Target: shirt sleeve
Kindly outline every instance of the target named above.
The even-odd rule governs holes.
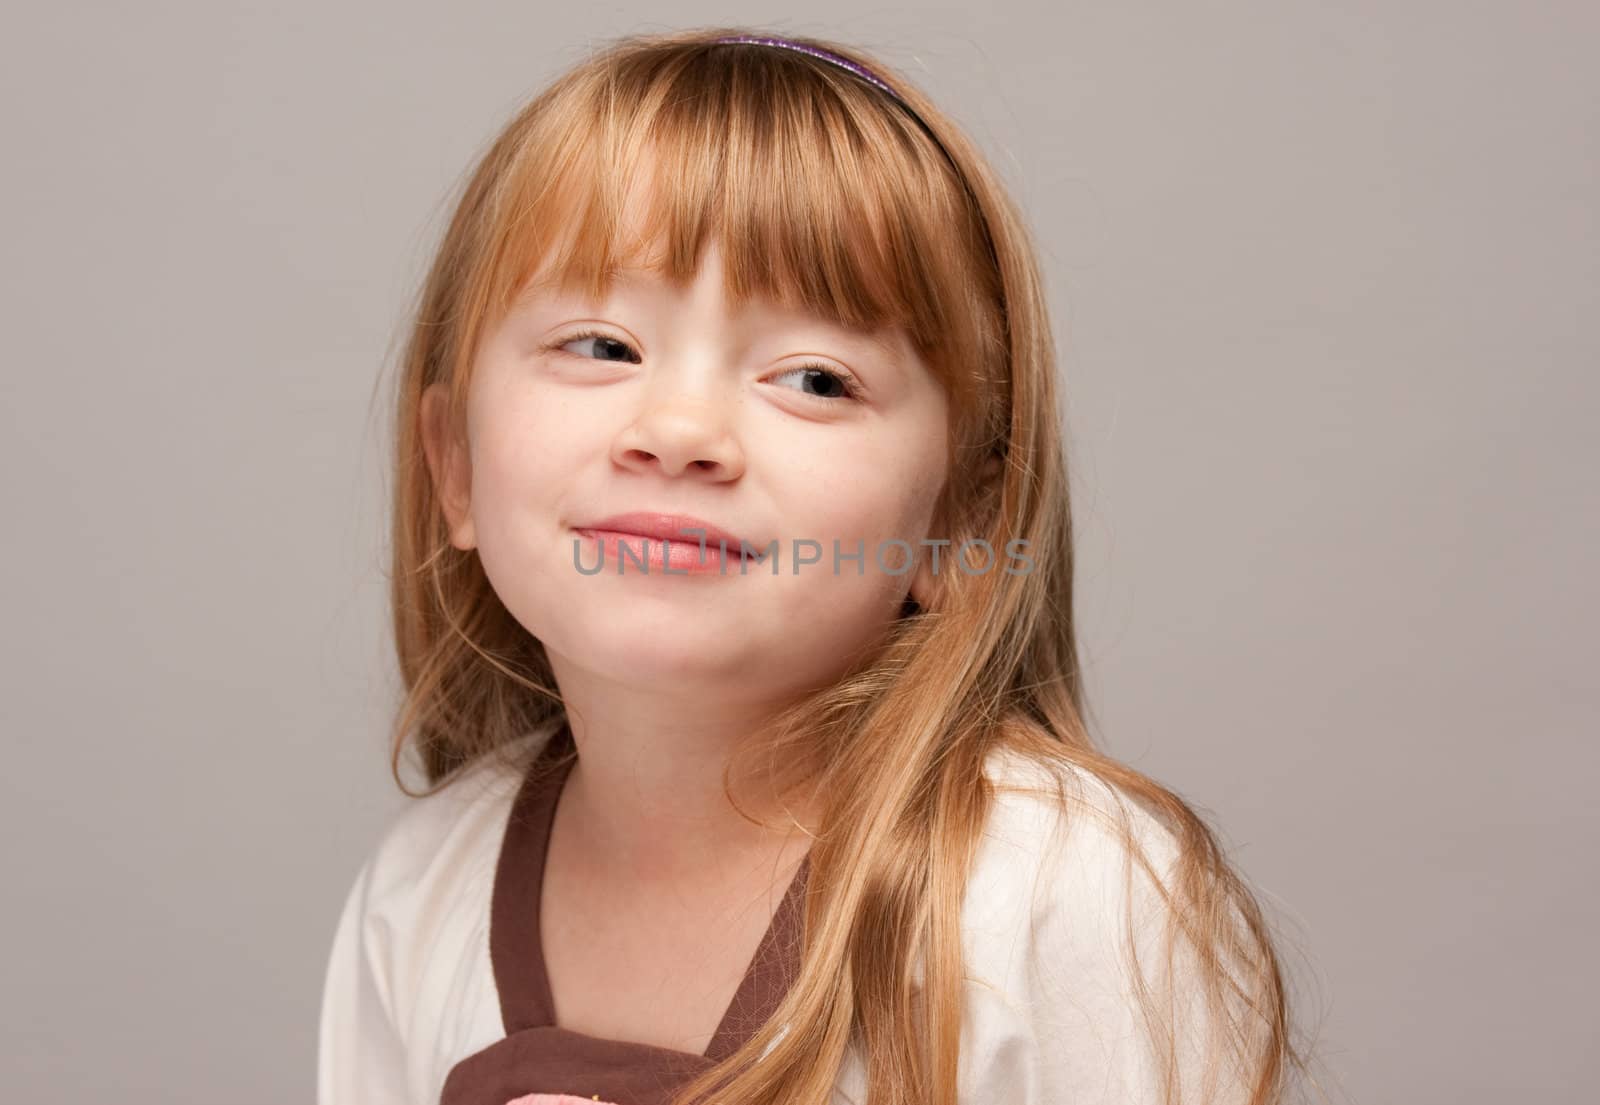
[[[967,991],[973,1007],[961,1105],[1004,1100],[1010,1105],[1164,1105],[1167,1100],[1160,1058],[1174,1046],[1179,1091],[1171,1100],[1182,1105],[1246,1105],[1252,1096],[1231,1070],[1206,1011],[1194,951],[1149,874],[1130,855],[1114,828],[1081,811],[1070,819],[1057,848],[1030,849],[1032,878],[1016,877],[1004,929],[992,929],[979,941],[977,966],[987,983]],[[1131,826],[1165,885],[1171,888],[1177,855],[1172,836],[1136,811]],[[1135,977],[1142,978],[1157,1015],[1171,1027],[1170,1042],[1160,1025],[1145,1021]],[[1178,934],[1170,966],[1165,953],[1168,934]]]
[[[392,993],[386,969],[383,936],[372,924],[367,908],[376,858],[370,858],[360,870],[348,894],[339,919],[326,972],[321,1005],[317,1078],[317,1105],[416,1105],[407,1087],[407,1062],[404,1044],[394,1022]]]

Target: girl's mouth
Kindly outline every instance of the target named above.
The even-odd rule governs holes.
[[[617,531],[574,527],[574,532],[596,543],[601,551],[598,568],[614,574],[697,575],[746,574],[747,565],[761,562],[759,555],[745,555],[740,549],[730,546],[725,549],[718,542],[705,541],[703,554],[700,540],[696,537],[669,539]]]

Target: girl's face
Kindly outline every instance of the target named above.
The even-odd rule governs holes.
[[[925,539],[945,477],[948,405],[942,388],[901,332],[857,333],[759,302],[737,312],[723,299],[720,251],[712,244],[692,285],[681,292],[643,271],[625,271],[602,303],[533,290],[484,338],[473,369],[467,412],[469,455],[440,466],[437,392],[423,401],[429,455],[457,548],[477,548],[486,574],[510,613],[545,645],[558,672],[582,669],[641,690],[714,691],[725,700],[777,701],[833,680],[888,629],[907,593],[926,604],[931,583]],[[591,533],[603,520],[634,511],[689,516],[742,539],[768,559],[742,566],[732,550],[719,571],[716,539],[709,542],[710,570],[674,574],[618,556],[617,537]],[[684,533],[673,546],[699,558],[697,537]],[[905,571],[907,550],[909,544],[919,567]],[[768,547],[777,540],[776,575]]]

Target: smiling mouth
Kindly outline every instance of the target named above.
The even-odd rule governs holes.
[[[669,569],[672,573],[720,570],[725,564],[742,565],[761,564],[765,559],[759,549],[746,546],[749,551],[725,540],[704,540],[704,556],[699,535],[667,537],[601,528],[571,527],[574,533],[594,541],[619,564],[623,561],[623,547],[629,548],[631,557],[650,566],[650,570]]]

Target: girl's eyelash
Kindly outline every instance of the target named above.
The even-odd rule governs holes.
[[[808,395],[806,397],[824,402],[833,402],[858,399],[861,393],[860,385],[853,375],[836,367],[820,363],[808,363],[786,368],[777,374],[781,376],[797,372],[816,371],[838,378],[846,394],[837,397]],[[633,350],[631,344],[600,330],[586,329],[559,338],[548,345],[546,350],[556,350],[565,345],[581,340],[602,338]]]
[[[557,338],[545,347],[546,351],[555,351],[566,345],[576,341],[597,338],[602,338],[626,346],[631,350],[631,345],[627,342],[602,331],[587,329]]]
[[[778,375],[783,377],[792,373],[813,371],[836,377],[845,393],[840,396],[818,396],[805,393],[807,398],[816,399],[824,403],[857,400],[860,396],[860,388],[853,375],[832,366],[820,363],[807,363],[783,369]]]

